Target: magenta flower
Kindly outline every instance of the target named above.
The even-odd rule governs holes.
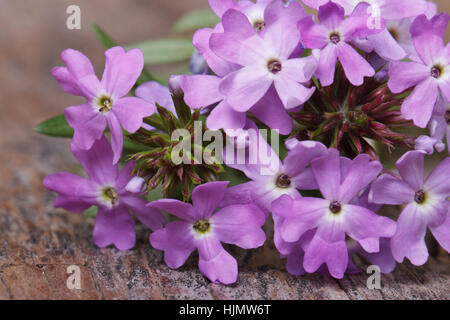
[[[391,91],[395,93],[399,93],[404,91],[409,88],[414,87],[413,91],[410,95],[404,102],[402,106],[402,114],[408,120],[413,120],[414,124],[425,129],[432,115],[433,109],[441,94],[447,103],[450,102],[450,45],[444,46],[443,33],[448,22],[449,17],[444,13],[429,21],[424,14],[418,17],[413,23],[411,27],[411,31],[415,48],[420,58],[420,62],[393,62],[390,67],[389,74],[390,78],[388,84]]]
[[[63,208],[71,212],[81,213],[92,206],[97,206],[98,210],[93,233],[94,241],[97,246],[102,248],[112,244],[120,250],[127,250],[135,246],[134,220],[130,214],[131,211],[143,224],[153,230],[161,228],[165,220],[159,211],[146,208],[147,201],[141,198],[144,194],[141,188],[142,184],[137,183],[136,178],[132,173],[135,163],[130,161],[119,174],[117,165],[112,164],[113,152],[105,136],[96,141],[90,150],[82,150],[73,145],[72,151],[90,177],[86,178],[64,172],[47,176],[44,180],[44,187],[59,194],[54,203],[55,208]]]
[[[242,68],[227,75],[220,84],[220,92],[226,96],[226,101],[235,111],[246,112],[262,99],[273,85],[285,109],[292,109],[301,105],[311,97],[315,89],[306,87],[303,83],[309,81],[316,67],[316,60],[312,57],[290,59],[291,54],[296,50],[300,37],[299,30],[280,21],[265,29],[264,35],[257,34],[245,39],[236,37],[234,33],[228,32],[221,34],[212,34],[210,41],[210,46],[213,52],[224,60],[238,65]]]
[[[377,54],[387,60],[396,61],[400,60],[406,57],[407,53],[400,40],[395,33],[390,31],[395,30],[395,24],[392,30],[392,24],[396,21],[408,18],[413,18],[428,11],[434,9],[424,0],[372,0],[366,1],[370,7],[366,7],[365,12],[370,14],[364,22],[368,27],[382,31],[367,37],[367,43],[361,47],[365,50],[364,46],[369,45]],[[361,1],[333,0],[333,2],[343,7],[345,11],[345,15],[350,16]],[[316,9],[330,1],[328,0],[303,0],[305,4]],[[361,41],[356,41],[357,45],[361,44]]]
[[[348,79],[352,84],[357,86],[362,85],[365,77],[371,77],[375,75],[375,71],[370,65],[349,43],[356,38],[380,31],[375,29],[371,30],[367,29],[367,21],[368,17],[367,10],[369,5],[366,3],[362,3],[357,6],[349,18],[344,19],[345,13],[343,8],[333,2],[329,2],[319,8],[318,18],[321,24],[315,24],[312,18],[308,17],[304,19],[299,23],[299,27],[302,41],[307,48],[314,49],[321,49],[319,61],[319,65],[315,73],[316,77],[319,78],[323,86],[328,86],[332,84],[334,80],[335,69],[338,58],[341,63]]]
[[[111,137],[111,141],[114,154],[113,162],[117,163],[121,155],[123,143],[123,137],[122,128],[131,133],[135,132],[141,127],[144,117],[149,116],[155,112],[155,106],[141,99],[133,97],[126,97],[136,82],[143,69],[144,59],[142,52],[138,49],[133,49],[126,53],[122,47],[115,47],[105,51],[106,65],[101,81],[99,81],[88,58],[78,51],[70,49],[63,51],[61,57],[68,67],[56,67],[52,69],[52,74],[60,84],[64,91],[79,96],[86,97],[87,103],[77,106],[72,106],[65,109],[65,116],[69,124],[74,130],[73,143],[80,149],[87,150],[91,148],[95,141],[101,139],[108,124]]]
[[[325,262],[331,275],[336,278],[342,278],[348,266],[348,251],[346,243],[346,236],[356,240],[366,252],[373,253],[380,251],[379,238],[390,238],[395,232],[395,222],[385,217],[380,216],[365,207],[353,204],[354,198],[373,181],[383,168],[378,161],[371,161],[368,155],[362,154],[351,160],[344,158],[340,158],[339,153],[336,149],[330,149],[326,155],[312,161],[312,170],[320,190],[325,199],[308,197],[293,199],[286,194],[272,203],[273,214],[284,219],[279,228],[282,239],[287,242],[297,242],[309,230],[317,229],[310,243],[305,249],[303,267],[306,272],[314,272]]]
[[[193,205],[172,199],[164,199],[153,202],[147,206],[165,211],[181,219],[170,223],[150,236],[150,241],[153,247],[164,252],[164,260],[170,268],[176,269],[183,265],[194,250],[198,248],[199,256],[199,270],[212,281],[227,284],[236,283],[238,272],[238,266],[236,260],[222,247],[221,242],[233,244],[245,249],[256,248],[263,245],[266,239],[265,234],[261,227],[265,222],[264,214],[254,205],[234,205],[223,208],[216,212],[215,211],[222,199],[227,187],[228,182],[211,182],[196,187],[192,193]]]
[[[228,166],[234,168],[243,172],[252,181],[231,187],[227,191],[221,205],[253,203],[257,205],[268,215],[271,211],[271,203],[283,195],[290,195],[293,199],[301,196],[298,190],[313,190],[319,188],[313,175],[312,170],[308,167],[312,160],[323,155],[328,150],[325,146],[319,142],[313,141],[299,141],[294,148],[290,150],[282,164],[275,151],[270,148],[260,135],[258,149],[251,145],[251,148],[260,150],[252,150],[259,155],[264,154],[269,154],[268,159],[264,159],[264,164],[260,158],[257,164],[229,164],[225,161]]]
[[[428,260],[428,252],[424,238],[428,226],[436,239],[446,250],[450,252],[450,219],[448,218],[450,189],[450,158],[447,158],[436,167],[426,180],[424,180],[424,154],[417,151],[412,151],[407,153],[397,161],[396,165],[401,177],[401,179],[386,174],[381,176],[373,183],[369,198],[371,202],[383,204],[406,205],[397,222],[397,230],[391,241],[391,247],[393,255],[397,262],[402,262],[406,256],[414,265],[422,265]]]

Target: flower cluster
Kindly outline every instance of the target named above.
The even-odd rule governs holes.
[[[191,64],[195,74],[172,76],[167,88],[153,81],[136,85],[144,66],[144,57],[139,49],[110,48],[106,52],[106,68],[100,81],[87,57],[71,48],[61,54],[66,66],[53,68],[52,73],[65,92],[86,98],[86,103],[65,109],[65,117],[73,130],[72,151],[88,174],[88,178],[60,172],[45,178],[44,186],[59,194],[54,205],[79,214],[92,206],[98,207],[94,231],[94,242],[99,248],[114,244],[120,250],[129,250],[135,245],[134,216],[153,231],[149,241],[153,247],[164,252],[164,260],[170,268],[180,268],[194,250],[198,250],[199,270],[212,281],[227,284],[237,282],[238,262],[223,248],[222,243],[250,249],[262,246],[270,233],[281,258],[287,258],[286,270],[295,276],[318,271],[339,278],[359,270],[352,260],[353,254],[361,255],[388,274],[406,257],[415,265],[422,265],[429,259],[424,237],[428,229],[445,251],[450,252],[450,159],[446,152],[426,179],[425,159],[435,151],[450,152],[450,44],[444,44],[444,34],[450,18],[446,13],[438,14],[435,4],[422,0],[372,1],[316,0],[291,1],[273,0],[209,0],[211,8],[221,21],[214,27],[197,30],[192,41],[196,51]],[[392,169],[382,155],[395,149],[403,154]],[[138,144],[140,149],[128,152],[122,149],[124,139]],[[385,204],[400,207],[398,217],[385,214]],[[316,10],[317,16],[307,15],[304,5]],[[126,163],[118,173],[118,161]],[[267,138],[267,130],[278,133]]]

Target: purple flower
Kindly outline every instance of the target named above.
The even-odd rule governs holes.
[[[325,199],[308,197],[293,199],[286,194],[272,203],[273,214],[284,219],[279,228],[282,239],[287,242],[296,242],[309,230],[317,229],[310,243],[305,249],[303,267],[306,272],[314,272],[325,262],[331,275],[336,278],[342,278],[349,264],[346,236],[357,241],[367,253],[379,252],[380,248],[379,238],[390,238],[395,232],[395,222],[385,217],[379,216],[372,211],[353,202],[360,192],[367,187],[380,172],[383,166],[377,161],[371,161],[368,155],[362,154],[351,160],[344,158],[340,158],[339,153],[336,149],[330,149],[326,155],[312,161],[312,170],[320,190]]]
[[[397,61],[405,58],[407,54],[401,44],[396,38],[394,33],[389,32],[389,28],[384,28],[392,22],[407,18],[412,18],[432,10],[432,6],[429,6],[425,0],[397,0],[393,1],[379,0],[366,1],[370,6],[365,8],[365,12],[370,14],[364,22],[368,27],[382,31],[367,37],[367,41],[371,48],[380,56],[387,60]],[[360,1],[337,0],[332,1],[345,9],[345,15],[351,15],[355,8],[359,5]],[[317,9],[328,2],[330,0],[306,0],[302,1],[307,5]],[[362,43],[357,41],[358,45]]]
[[[210,41],[210,46],[213,52],[223,59],[243,67],[227,75],[220,84],[220,90],[226,97],[226,101],[235,111],[246,112],[262,99],[273,86],[286,109],[292,109],[299,106],[308,100],[313,93],[315,88],[307,88],[302,84],[310,80],[317,64],[313,57],[290,59],[291,55],[297,48],[300,37],[299,31],[295,28],[284,23],[280,20],[266,29],[263,35],[256,34],[246,39],[236,37],[234,33],[228,32],[221,34],[212,34]]]
[[[308,17],[304,19],[299,23],[299,27],[302,41],[307,48],[316,49],[321,49],[319,63],[318,67],[315,73],[316,77],[319,78],[323,86],[328,86],[332,84],[334,80],[335,68],[338,58],[341,63],[348,79],[352,84],[357,86],[362,85],[365,77],[371,77],[375,75],[375,71],[370,65],[349,43],[356,38],[361,36],[380,31],[367,29],[367,13],[368,3],[362,3],[357,6],[349,18],[344,19],[345,14],[343,8],[336,4],[329,2],[319,8],[318,18],[321,24],[315,24],[312,18]]]
[[[172,199],[164,199],[149,203],[150,207],[165,211],[181,219],[170,223],[150,236],[150,241],[153,247],[164,252],[164,260],[170,268],[176,269],[183,265],[194,250],[198,248],[199,256],[199,270],[212,281],[227,284],[235,283],[237,279],[238,269],[236,260],[222,247],[221,242],[233,244],[245,249],[256,248],[263,245],[266,239],[265,234],[261,227],[265,222],[264,214],[254,205],[234,205],[223,208],[216,212],[215,211],[222,199],[227,187],[228,182],[211,182],[196,187],[192,193],[193,205]]]
[[[98,210],[93,233],[95,245],[102,248],[112,244],[120,250],[127,250],[135,246],[135,240],[134,221],[131,215],[130,211],[143,223],[153,230],[159,229],[165,221],[164,217],[157,211],[146,207],[147,202],[143,199],[142,186],[132,174],[135,164],[130,161],[119,174],[117,165],[112,165],[113,152],[105,136],[96,141],[90,150],[86,151],[72,145],[72,151],[90,177],[86,178],[64,172],[47,176],[44,180],[44,187],[59,194],[54,203],[55,208],[63,208],[71,212],[81,213],[92,206],[97,206]]]
[[[391,63],[389,74],[390,78],[388,84],[391,91],[395,93],[399,93],[409,88],[414,87],[413,91],[410,95],[404,102],[402,106],[402,114],[408,120],[413,120],[416,125],[424,129],[430,120],[435,105],[441,94],[446,102],[450,102],[450,45],[445,46],[443,40],[443,32],[448,22],[449,16],[443,13],[429,21],[425,15],[419,16],[413,23],[411,27],[411,31],[415,48],[420,58],[420,62],[395,62]]]
[[[115,47],[105,51],[106,61],[106,67],[100,82],[97,77],[89,59],[80,52],[72,49],[68,49],[62,52],[61,56],[67,67],[54,67],[52,73],[65,91],[72,94],[85,97],[88,102],[78,106],[72,106],[65,109],[65,116],[69,124],[74,130],[73,143],[80,149],[87,150],[91,148],[95,141],[101,139],[108,124],[111,135],[111,139],[114,155],[113,162],[117,163],[121,155],[123,143],[123,137],[122,128],[131,133],[135,132],[141,127],[144,117],[149,116],[155,112],[155,106],[135,97],[126,97],[136,82],[143,69],[144,59],[142,52],[138,49],[133,49],[126,53],[122,47]]]
[[[370,202],[383,204],[406,205],[397,222],[397,230],[391,241],[391,247],[393,255],[397,262],[402,262],[406,256],[414,265],[422,265],[428,260],[428,252],[424,238],[428,227],[437,240],[446,250],[450,252],[450,224],[448,220],[449,203],[447,199],[450,195],[450,158],[445,158],[424,181],[424,154],[417,151],[412,151],[407,153],[397,161],[396,165],[401,177],[401,179],[386,174],[381,176],[373,183],[369,197]]]
[[[254,164],[247,163],[245,164],[229,164],[225,158],[225,162],[228,166],[234,168],[243,172],[252,181],[231,187],[227,191],[221,205],[253,203],[257,205],[268,215],[271,211],[271,203],[283,195],[290,195],[293,199],[301,196],[297,189],[304,190],[313,190],[318,188],[311,169],[308,167],[313,159],[323,155],[328,150],[325,146],[319,142],[313,141],[299,141],[294,148],[290,150],[282,165],[277,155],[267,144],[261,135],[258,140],[258,150],[251,151],[258,154],[258,163]],[[260,159],[261,154],[268,154],[268,159]],[[256,149],[252,144],[250,147]]]

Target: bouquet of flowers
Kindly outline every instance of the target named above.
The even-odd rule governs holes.
[[[52,74],[65,92],[86,98],[83,104],[66,108],[63,115],[40,124],[36,129],[47,135],[72,137],[71,150],[88,174],[82,177],[69,173],[58,173],[45,177],[44,186],[57,193],[55,207],[95,217],[93,239],[98,248],[113,245],[120,250],[130,250],[136,243],[135,219],[152,230],[150,245],[164,252],[164,260],[170,268],[180,268],[194,251],[198,250],[199,270],[213,282],[228,284],[236,282],[238,274],[237,260],[223,248],[223,243],[249,249],[263,246],[267,236],[272,237],[281,258],[287,258],[286,270],[295,275],[319,272],[339,278],[359,270],[351,255],[359,254],[388,274],[407,257],[414,265],[423,265],[429,257],[425,236],[428,229],[445,251],[450,252],[450,156],[450,45],[444,43],[444,34],[450,17],[445,13],[437,14],[436,4],[422,0],[372,1],[319,0],[288,1],[276,0],[208,0],[216,17],[206,19],[218,23],[212,28],[199,28],[193,38],[194,54],[191,61],[191,75],[171,75],[168,88],[156,81],[152,74],[144,70],[145,50],[120,47],[97,26],[97,31],[107,48],[105,71],[99,80],[88,58],[77,50],[67,49],[60,55],[66,66],[54,67]],[[441,154],[440,161],[428,175],[424,163],[435,150]],[[399,157],[394,166],[389,160],[389,153]],[[306,14],[304,5],[317,11],[313,15]]]

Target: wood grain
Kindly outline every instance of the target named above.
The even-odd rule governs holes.
[[[247,252],[230,246],[229,251],[239,259],[240,274],[238,282],[230,287],[212,284],[199,273],[196,266],[197,256],[191,257],[187,265],[177,270],[171,270],[162,262],[162,253],[151,248],[148,242],[149,231],[142,227],[137,227],[138,243],[132,251],[120,252],[113,248],[99,249],[92,242],[92,221],[52,207],[54,195],[43,188],[42,181],[45,175],[61,171],[80,173],[80,168],[69,152],[69,141],[37,136],[31,129],[38,122],[62,112],[63,108],[81,101],[63,93],[48,73],[52,66],[59,64],[59,52],[66,47],[80,49],[93,59],[94,65],[100,69],[103,63],[102,49],[88,23],[96,21],[124,44],[169,33],[170,22],[189,8],[205,6],[206,1],[198,0],[107,1],[81,1],[84,23],[82,31],[68,31],[65,27],[65,8],[72,2],[47,0],[29,2],[6,0],[0,13],[0,131],[0,299],[318,299],[450,299],[450,262],[447,254],[441,254],[439,259],[432,258],[425,266],[417,268],[407,264],[399,266],[393,274],[382,277],[383,290],[369,290],[366,286],[367,274],[347,276],[341,281],[318,275],[310,275],[298,278],[284,272],[284,264],[271,243],[260,249]],[[69,290],[66,286],[67,275],[66,270],[69,265],[77,265],[81,268],[82,290]]]

